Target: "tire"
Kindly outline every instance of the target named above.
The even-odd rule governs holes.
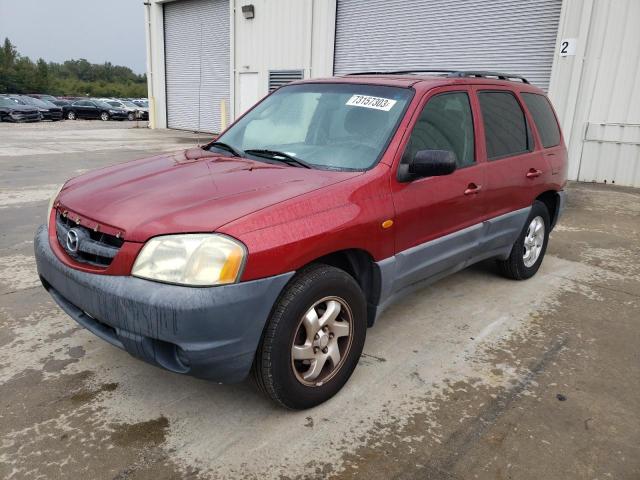
[[[68,112],[67,113],[67,119],[72,120],[76,120],[77,118],[77,116],[75,112],[74,111],[70,111]]]
[[[365,297],[355,279],[342,270],[326,265],[313,265],[298,272],[285,289],[276,303],[266,327],[254,361],[252,372],[258,387],[275,402],[290,409],[304,409],[313,407],[331,398],[341,389],[354,371],[363,349],[367,330]],[[308,331],[309,325],[319,326],[323,320],[330,319],[337,309],[339,313],[333,315],[334,320],[326,320],[325,329],[317,330],[317,336]],[[293,360],[294,347],[298,357],[313,358],[318,360]],[[309,312],[313,309],[317,322],[307,321],[314,316]],[[320,365],[320,361],[325,367],[315,368]],[[313,379],[314,371],[318,375]],[[309,374],[308,381],[304,377]],[[335,353],[337,348],[339,358]]]
[[[498,266],[502,275],[508,278],[516,280],[524,280],[530,278],[535,275],[542,263],[547,248],[550,229],[550,217],[549,212],[545,204],[539,201],[534,201],[529,215],[522,231],[513,246],[509,257],[505,260],[497,260]],[[545,229],[542,233],[538,229],[540,224]],[[537,230],[537,234],[532,234],[533,230]],[[531,246],[526,247],[525,242]]]
[[[100,117],[101,120],[104,121],[108,121],[110,120],[110,116],[108,112],[101,112]]]
[[[135,114],[133,112],[129,112],[127,118],[130,121],[134,121],[135,119]]]

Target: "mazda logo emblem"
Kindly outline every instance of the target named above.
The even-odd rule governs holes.
[[[72,253],[77,253],[79,246],[79,239],[78,232],[74,229],[70,229],[67,234],[66,243],[67,250]]]

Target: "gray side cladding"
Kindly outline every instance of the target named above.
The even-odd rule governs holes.
[[[389,305],[403,296],[479,261],[492,257],[507,258],[513,245],[524,226],[532,207],[527,207],[494,218],[442,237],[408,249],[376,263],[380,271],[381,285],[380,298],[377,311],[378,316]]]

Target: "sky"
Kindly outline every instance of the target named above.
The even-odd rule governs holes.
[[[66,60],[84,58],[93,63],[111,62],[111,64],[129,66],[135,73],[144,73],[146,61],[144,11],[143,0],[0,0],[0,41],[4,43],[4,38],[8,37],[17,48],[19,53],[34,60],[42,58],[48,61],[62,62]]]

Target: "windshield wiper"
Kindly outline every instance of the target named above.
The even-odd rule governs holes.
[[[244,156],[244,152],[242,150],[238,149],[235,148],[230,145],[223,142],[215,141],[210,143],[209,143],[207,147],[216,147],[227,151],[231,153],[236,157],[240,157]]]
[[[313,168],[312,165],[303,160],[288,154],[284,152],[274,150],[264,149],[248,149],[244,152],[249,154],[263,157],[278,161],[292,165],[297,165],[304,168],[311,169]]]

